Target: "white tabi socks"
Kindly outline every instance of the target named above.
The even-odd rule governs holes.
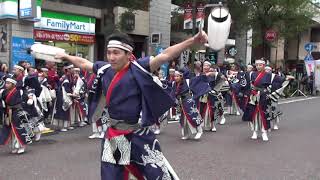
[[[221,116],[220,125],[224,125],[226,120],[224,116],[224,114]]]
[[[262,132],[262,140],[264,141],[268,141],[268,139],[267,132]]]
[[[200,124],[197,128],[197,132],[194,138],[195,139],[197,140],[200,139],[203,133],[203,131],[201,126]]]
[[[273,128],[274,130],[278,130],[279,128],[278,123],[279,125],[280,118],[281,117],[277,116],[276,120],[275,120]]]
[[[253,133],[251,137],[251,139],[252,139],[256,140],[258,137],[257,131],[253,131]]]

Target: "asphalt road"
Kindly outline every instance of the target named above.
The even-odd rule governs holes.
[[[320,180],[320,108],[320,98],[297,102],[286,99],[280,107],[284,113],[279,130],[269,133],[269,142],[264,142],[260,139],[256,140],[250,140],[251,133],[247,124],[241,121],[241,117],[227,116],[226,124],[217,128],[217,132],[206,132],[200,141],[190,140],[186,141],[180,140],[180,131],[178,123],[167,124],[159,138],[164,154],[174,168],[181,180],[287,180]],[[11,155],[8,146],[0,147],[0,180],[96,180],[100,179],[100,140],[91,140],[87,138],[91,130],[90,126],[66,132],[43,137],[40,142],[28,146],[25,155]]]

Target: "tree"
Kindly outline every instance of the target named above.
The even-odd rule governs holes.
[[[278,35],[278,38],[291,39],[298,36],[296,35],[307,29],[313,23],[312,18],[318,14],[316,8],[311,4],[309,0],[240,0],[229,0],[228,4],[233,20],[233,25],[236,31],[240,33],[249,29],[253,28],[253,47],[262,46],[260,54],[266,57],[266,49],[272,46],[272,43],[268,42],[265,38],[265,34],[267,30],[272,29],[276,31]]]

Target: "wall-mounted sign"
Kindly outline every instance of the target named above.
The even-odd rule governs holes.
[[[35,23],[35,28],[38,29],[65,32],[87,34],[95,34],[95,22],[96,22],[95,18],[88,17],[84,16],[75,15],[67,13],[63,13],[50,11],[42,11],[42,15],[41,20],[40,22]]]
[[[76,42],[82,44],[94,44],[95,42],[95,36],[93,35],[74,34],[72,33],[59,32],[40,30],[34,30],[34,38],[39,41],[59,41]]]
[[[231,47],[228,52],[230,54],[228,55],[235,56],[237,53],[237,49],[235,47]]]
[[[0,24],[0,53],[3,52],[7,52],[8,48],[8,40],[7,25],[5,24]]]
[[[11,68],[12,66],[18,64],[18,62],[23,60],[28,62],[32,65],[36,64],[35,63],[34,59],[31,54],[27,53],[27,51],[34,43],[34,39],[30,38],[12,37],[12,52],[11,50],[12,61],[10,62]]]
[[[160,44],[161,42],[161,33],[152,33],[151,36],[151,44]]]
[[[0,0],[0,19],[5,19],[9,18],[16,19],[18,18],[18,0]]]
[[[19,18],[21,19],[25,19],[31,21],[39,21],[41,18],[41,8],[42,0],[20,0],[19,7]]]

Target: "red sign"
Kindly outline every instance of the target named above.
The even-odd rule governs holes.
[[[57,41],[72,42],[76,42],[82,44],[94,44],[95,42],[95,36],[93,35],[86,35],[70,33],[60,32],[51,31],[41,30],[36,30],[35,28],[34,33],[34,38],[35,40],[46,41]]]
[[[197,17],[196,15],[197,22],[199,18],[200,20],[199,21],[204,19],[205,17],[204,8],[204,4],[202,3],[198,3],[197,8]]]
[[[192,5],[191,3],[187,3],[184,10],[184,29],[192,29]]]
[[[265,39],[268,41],[274,41],[277,37],[277,33],[273,30],[268,30],[267,32],[266,30]]]

